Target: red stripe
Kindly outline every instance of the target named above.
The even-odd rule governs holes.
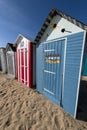
[[[33,83],[33,52],[32,43],[29,42],[29,48],[28,46],[29,50],[29,87],[32,87]]]

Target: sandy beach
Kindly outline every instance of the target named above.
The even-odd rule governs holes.
[[[26,87],[26,86],[21,83],[20,84],[17,80],[9,79],[7,75],[1,74],[0,75],[0,130],[87,130],[87,122],[75,119],[72,117],[58,106],[54,104],[43,96],[42,94],[37,93],[35,89],[31,89]]]

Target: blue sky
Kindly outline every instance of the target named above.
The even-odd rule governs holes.
[[[87,0],[0,0],[0,47],[5,47],[8,42],[13,43],[14,43],[18,35],[18,34],[22,34],[27,37],[33,40],[35,39],[35,37],[40,29],[48,14],[52,8],[55,8],[73,17],[87,25]]]

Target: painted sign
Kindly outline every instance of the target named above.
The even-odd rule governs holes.
[[[59,64],[60,62],[60,55],[58,54],[50,54],[45,56],[45,61],[49,63],[54,63]]]

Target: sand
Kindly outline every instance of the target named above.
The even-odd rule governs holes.
[[[43,96],[43,95],[37,93],[35,89],[32,89],[28,88],[24,85],[16,80],[10,79],[7,78],[7,75],[1,74],[0,75],[0,130],[87,130],[87,122],[83,121],[77,120],[72,117],[58,106],[54,104]]]

